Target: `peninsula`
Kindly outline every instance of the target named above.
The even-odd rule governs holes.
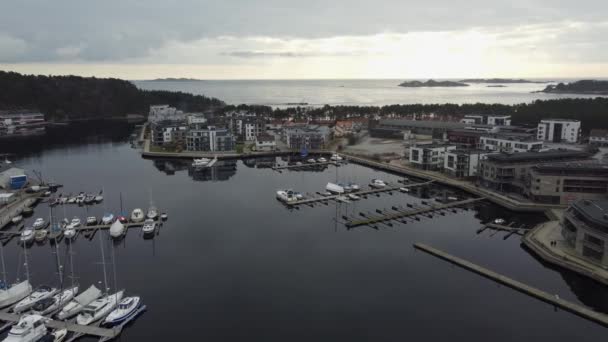
[[[417,81],[406,81],[398,85],[404,87],[466,87],[470,85],[461,82],[447,81],[436,81],[431,79],[425,82]]]
[[[575,94],[605,95],[608,95],[608,81],[592,80],[581,80],[576,82],[568,83],[560,83],[556,85],[548,85],[545,89],[539,92],[548,93]]]

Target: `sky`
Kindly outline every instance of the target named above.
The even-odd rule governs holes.
[[[331,78],[389,78],[404,79],[494,77],[579,78],[608,77],[608,0],[513,0],[507,1],[455,0],[350,0],[225,0],[219,1],[197,0],[3,0],[0,11],[0,69],[30,74],[69,74],[139,80],[169,77],[182,77],[204,79],[308,79]]]

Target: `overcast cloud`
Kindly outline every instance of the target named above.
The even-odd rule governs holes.
[[[465,59],[478,59],[479,70],[464,70],[468,73],[503,75],[512,71],[508,68],[498,68],[500,63],[523,61],[522,69],[539,71],[540,64],[555,66],[554,75],[602,70],[608,62],[608,1],[514,0],[500,2],[475,0],[465,1],[441,0],[410,1],[402,0],[351,1],[231,0],[218,1],[194,0],[107,0],[103,1],[75,0],[4,0],[0,14],[0,64],[4,69],[25,70],[39,70],[42,65],[48,64],[49,73],[64,73],[58,65],[89,65],[93,68],[109,64],[137,64],[142,78],[159,76],[159,70],[144,72],[146,66],[186,64],[198,66],[205,70],[206,75],[185,75],[201,77],[236,77],[240,71],[258,69],[266,75],[272,68],[292,68],[314,61],[315,77],[337,77],[328,63],[343,63],[353,68],[351,77],[361,77],[373,71],[380,77],[385,76],[373,61],[401,60],[405,63],[415,63],[421,54],[444,53],[445,60],[435,59],[441,70],[462,67]],[[413,76],[408,68],[392,64],[401,73],[393,77]],[[362,65],[371,65],[372,70],[361,70]],[[259,77],[249,73],[241,77]],[[168,66],[166,76],[172,76]]]

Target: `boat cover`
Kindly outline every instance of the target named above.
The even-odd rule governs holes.
[[[90,303],[94,300],[100,297],[101,293],[102,292],[93,285],[91,285],[87,290],[83,292],[79,295],[74,298],[74,300],[80,304],[80,305],[85,306]]]

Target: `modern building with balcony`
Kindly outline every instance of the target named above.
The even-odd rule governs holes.
[[[608,200],[580,200],[573,202],[565,212],[562,221],[562,227],[561,234],[567,246],[571,248],[579,256],[590,262],[608,266]]]
[[[217,128],[214,126],[208,126],[204,127],[194,127],[189,129],[186,135],[186,150],[191,151],[219,152],[234,151],[235,149],[235,139],[228,129],[222,128]]]
[[[538,124],[537,133],[537,137],[539,140],[557,143],[563,142],[572,143],[576,143],[579,141],[581,132],[581,122],[577,120],[563,119],[547,119],[542,121]]]
[[[511,115],[465,115],[463,119],[461,119],[461,123],[472,124],[481,124],[495,126],[511,126]]]
[[[509,132],[510,133],[496,133],[484,135],[480,139],[480,148],[488,151],[505,152],[518,152],[541,151],[543,148],[543,142],[537,140],[534,134]]]
[[[409,148],[409,161],[412,166],[425,170],[439,170],[443,169],[445,156],[448,151],[455,150],[457,146],[442,144],[426,144],[424,145],[417,145]]]
[[[471,149],[456,149],[445,152],[443,169],[445,173],[454,177],[461,178],[475,177],[478,173],[479,163],[488,153],[487,151]]]

